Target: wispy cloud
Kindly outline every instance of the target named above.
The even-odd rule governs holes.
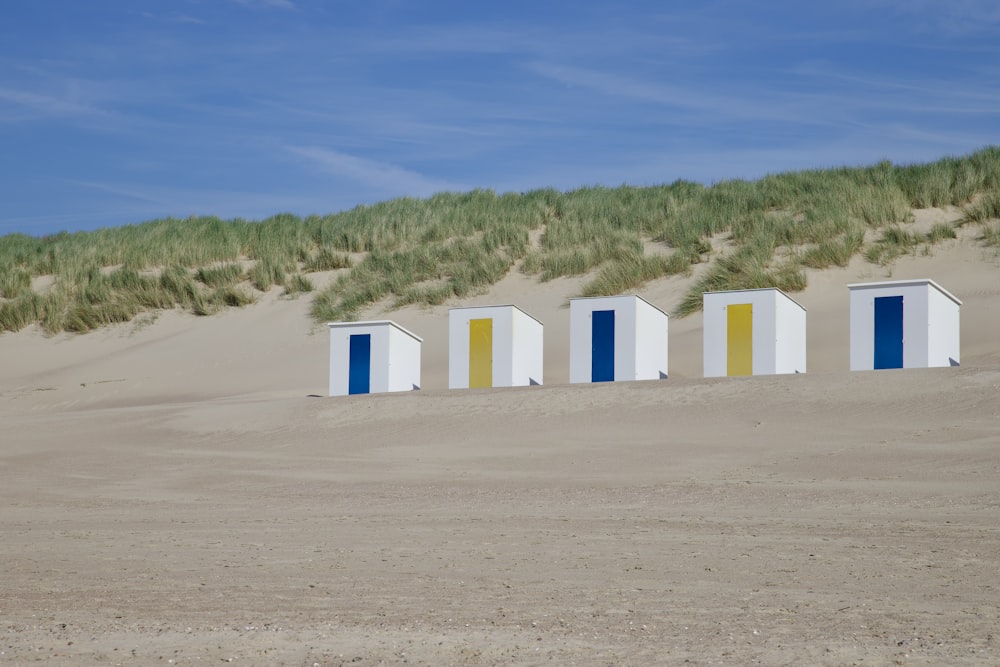
[[[279,9],[292,10],[296,8],[295,4],[290,0],[231,0],[236,4],[248,7],[268,9]]]
[[[696,40],[683,35],[667,35],[657,30],[638,30],[631,26],[625,28],[608,25],[563,26],[560,30],[538,28],[527,25],[488,24],[416,25],[388,34],[345,35],[345,39],[350,40],[354,51],[388,55],[410,54],[415,55],[464,53],[529,58],[549,58],[580,59],[592,62],[613,57],[634,57],[639,54],[666,61],[678,58],[696,58],[723,48],[719,41],[708,39]]]
[[[937,0],[871,0],[865,4],[872,6],[888,8],[904,18],[919,31],[928,34],[942,35],[953,38],[968,35],[979,35],[994,32],[1000,24],[1000,5],[994,0],[950,0],[944,3]]]
[[[694,95],[691,90],[660,83],[649,82],[625,76],[615,72],[607,72],[541,62],[527,64],[527,69],[538,75],[568,86],[580,86],[606,96],[623,98],[652,103],[663,106],[684,107],[700,110],[718,107],[721,100],[707,98],[702,95]]]
[[[143,12],[142,16],[147,19],[165,23],[184,24],[201,25],[206,24],[204,20],[188,14],[178,13],[174,13],[163,15],[156,14],[152,12]]]
[[[71,96],[56,96],[9,88],[0,88],[0,102],[5,102],[47,116],[106,116],[108,112],[89,103],[75,99]]]
[[[402,195],[423,196],[447,190],[461,190],[466,188],[461,184],[427,177],[419,173],[390,164],[356,156],[334,150],[317,147],[287,146],[286,150],[291,154],[307,160],[332,174],[387,194],[398,196]]]
[[[121,198],[155,204],[163,204],[169,196],[174,196],[178,193],[162,188],[152,188],[148,186],[76,180],[71,180],[67,183],[88,189],[100,191]]]
[[[550,79],[569,87],[581,87],[608,98],[641,103],[672,110],[676,114],[683,114],[683,122],[697,125],[738,120],[769,121],[791,121],[802,120],[801,109],[789,109],[788,102],[803,102],[809,97],[800,95],[794,101],[791,94],[757,85],[753,90],[738,86],[716,83],[713,91],[709,92],[695,85],[682,85],[646,80],[613,71],[604,71],[535,62],[527,65],[528,70],[539,76]],[[785,100],[775,100],[775,94],[781,94]],[[638,113],[633,108],[629,114]],[[676,116],[671,120],[682,120]]]
[[[839,70],[827,65],[808,64],[784,72],[773,71],[756,79],[752,86],[715,79],[711,91],[695,83],[675,84],[660,80],[648,80],[614,71],[604,71],[537,62],[527,65],[528,71],[557,82],[568,88],[579,87],[618,103],[631,102],[663,109],[662,121],[702,127],[745,122],[786,123],[787,127],[848,126],[877,113],[886,117],[937,114],[989,117],[1000,114],[1000,93],[988,87],[969,87],[968,82],[924,77],[920,80],[898,77],[894,79]],[[634,107],[627,111],[633,118],[649,117]]]
[[[940,111],[952,113],[997,113],[1000,108],[1000,92],[989,86],[969,86],[968,79],[941,79],[925,76],[918,79],[900,76],[894,78],[840,71],[826,64],[816,63],[805,63],[791,70],[794,74],[810,78],[825,86],[835,84],[854,91],[857,96],[878,94],[884,98],[892,96],[902,104],[925,111]]]

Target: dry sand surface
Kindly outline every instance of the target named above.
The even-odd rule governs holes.
[[[809,373],[796,376],[702,380],[700,315],[671,321],[671,378],[664,381],[568,386],[568,297],[580,284],[566,279],[542,285],[515,273],[487,294],[450,305],[516,303],[546,324],[546,386],[514,389],[451,391],[447,390],[447,308],[410,308],[388,315],[425,338],[422,392],[327,399],[327,334],[309,324],[306,300],[265,299],[257,305],[204,319],[166,312],[154,322],[75,336],[45,337],[34,330],[0,337],[0,665],[47,664],[440,665],[1000,665],[1000,260],[968,236],[894,265],[892,278],[932,277],[963,300],[960,368],[848,373],[847,283],[887,278],[885,269],[858,261],[846,269],[811,273],[809,290],[795,296],[809,311]],[[668,311],[676,305],[692,278],[651,283],[640,294]]]

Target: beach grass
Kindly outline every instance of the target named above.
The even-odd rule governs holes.
[[[885,227],[880,238],[868,248],[865,254],[867,260],[871,262],[885,265],[902,255],[912,252],[923,240],[919,235],[898,225],[894,225]]]
[[[796,291],[806,287],[805,269],[847,265],[855,255],[885,266],[903,254],[956,236],[950,225],[935,225],[927,235],[911,230],[914,207],[961,206],[968,222],[983,225],[982,243],[995,244],[995,221],[1000,215],[1000,147],[992,146],[963,157],[950,157],[927,164],[897,165],[884,161],[873,165],[772,174],[756,180],[727,180],[708,186],[684,180],[647,187],[586,187],[564,192],[546,188],[520,193],[497,193],[490,190],[438,194],[427,198],[401,198],[323,216],[282,213],[260,221],[224,220],[210,216],[158,220],[119,227],[35,237],[17,233],[0,237],[0,331],[16,331],[35,323],[46,332],[86,331],[131,319],[146,311],[179,308],[202,316],[254,302],[257,294],[281,287],[287,295],[312,294],[311,315],[317,322],[355,319],[371,305],[438,304],[484,291],[515,268],[542,281],[568,276],[587,276],[581,295],[598,296],[638,290],[648,282],[665,276],[690,274],[695,266],[708,264],[686,294],[676,314],[683,315],[700,309],[702,291],[767,287]],[[309,275],[321,271],[338,272],[319,289]]]
[[[1000,218],[1000,191],[991,191],[983,195],[978,201],[966,208],[966,220],[973,222],[984,222],[988,220]]]
[[[284,286],[284,294],[288,296],[296,296],[311,292],[315,289],[311,280],[306,276],[301,273],[295,273],[287,277]]]
[[[218,265],[206,266],[198,268],[195,274],[195,279],[207,286],[216,288],[232,286],[241,281],[244,277],[245,273],[243,267],[240,263],[231,262]]]

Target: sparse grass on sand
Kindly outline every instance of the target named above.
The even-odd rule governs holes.
[[[694,264],[711,263],[685,296],[676,314],[684,315],[700,309],[702,291],[776,286],[792,292],[806,287],[805,268],[844,266],[860,252],[871,262],[885,264],[916,248],[956,236],[953,227],[940,224],[920,236],[908,228],[914,208],[951,205],[964,207],[967,223],[981,225],[983,244],[1000,244],[1000,147],[987,147],[973,154],[920,165],[891,164],[773,174],[755,181],[729,180],[708,187],[687,181],[651,187],[590,187],[564,192],[548,189],[500,194],[486,190],[439,194],[426,199],[402,198],[327,216],[277,215],[262,221],[224,220],[213,217],[156,220],[147,223],[36,238],[18,233],[0,237],[0,331],[17,331],[35,322],[47,332],[82,331],[129,320],[146,311],[180,307],[201,316],[254,302],[257,295],[280,285],[289,296],[313,292],[311,314],[318,321],[354,319],[365,306],[387,299],[394,305],[436,304],[487,289],[519,263],[522,271],[544,281],[562,276],[594,274],[581,290],[584,295],[619,294],[664,276],[689,273]],[[341,270],[330,284],[316,291],[308,273]],[[732,243],[726,254],[713,253],[711,238],[722,235]],[[34,277],[52,276],[46,289],[32,290]]]

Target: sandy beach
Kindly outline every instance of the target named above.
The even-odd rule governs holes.
[[[421,392],[328,398],[328,331],[308,320],[308,297],[285,299],[272,292],[252,306],[201,319],[175,310],[88,335],[47,337],[35,329],[0,336],[0,665],[44,664],[305,665],[997,665],[1000,656],[1000,258],[964,229],[959,238],[881,268],[858,258],[847,268],[809,272],[809,289],[792,296],[808,310],[808,373],[792,376],[703,379],[701,315],[671,319],[669,380],[595,385],[568,385],[568,299],[584,279],[541,282],[515,272],[485,294],[433,308],[372,309],[365,317],[391,318],[424,338]],[[848,369],[848,283],[930,277],[963,301],[961,367],[852,373]],[[447,390],[447,307],[514,303],[545,324],[545,387]],[[652,282],[638,293],[669,313],[698,274]],[[955,211],[919,211],[916,225],[955,218]]]

